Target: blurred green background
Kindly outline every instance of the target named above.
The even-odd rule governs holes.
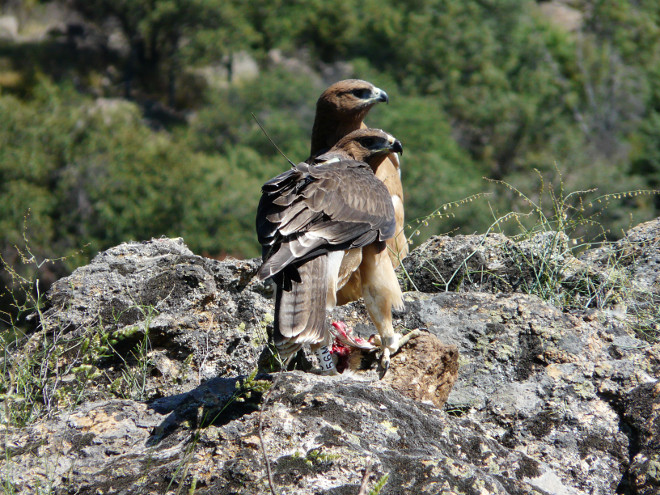
[[[294,1],[192,0],[5,0],[0,8],[0,251],[4,264],[2,284],[16,284],[16,272],[30,279],[37,264],[43,287],[105,249],[124,241],[180,235],[195,253],[211,256],[253,257],[260,253],[253,226],[262,182],[289,167],[262,134],[250,113],[254,113],[281,149],[295,162],[307,158],[315,101],[326,85],[349,76],[368,80],[389,92],[391,104],[374,107],[366,122],[393,133],[405,146],[402,166],[407,218],[415,232],[418,220],[440,208],[444,215],[426,219],[416,243],[435,233],[484,233],[498,216],[530,207],[514,190],[483,178],[506,181],[536,201],[541,189],[571,191],[598,188],[593,197],[608,196],[596,219],[609,239],[620,237],[623,230],[659,214],[660,202],[655,194],[607,195],[614,192],[657,189],[660,182],[660,2],[653,0],[623,1],[428,0]],[[444,210],[441,206],[477,194],[476,199]],[[52,264],[41,260],[65,257]]]

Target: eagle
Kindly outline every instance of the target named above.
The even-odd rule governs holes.
[[[337,294],[355,272],[362,272],[362,284],[366,307],[378,330],[383,353],[384,366],[389,365],[389,354],[396,350],[399,338],[392,326],[391,307],[403,308],[403,297],[384,243],[396,234],[396,220],[394,206],[385,184],[375,177],[373,168],[389,154],[404,152],[400,141],[382,130],[363,128],[350,133],[325,152],[306,162],[301,162],[264,184],[256,218],[256,229],[263,251],[263,263],[257,274],[261,281],[271,277],[275,285],[275,311],[273,340],[283,360],[287,361],[306,343],[317,353],[324,372],[337,373],[328,348],[334,337],[325,324],[326,312],[337,304]]]
[[[352,131],[367,127],[363,120],[371,108],[379,102],[389,103],[389,96],[385,91],[364,80],[356,79],[347,79],[335,83],[328,87],[317,100],[315,117],[312,130],[310,157],[307,161],[311,163],[315,157],[324,153],[331,148],[341,139]],[[395,269],[408,252],[408,244],[404,231],[404,212],[403,191],[400,172],[400,163],[398,155],[392,153],[382,159],[374,169],[375,176],[387,186],[395,209],[396,231],[394,236],[387,241],[388,254]],[[360,284],[358,274],[338,296],[341,304],[360,298]]]

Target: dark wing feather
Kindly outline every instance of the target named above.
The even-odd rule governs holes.
[[[323,198],[322,207],[325,214],[332,220],[348,224],[368,224],[363,226],[377,232],[379,240],[384,240],[394,236],[395,231],[394,216],[394,210],[391,197],[383,183],[377,179],[369,167],[364,163],[351,160],[344,160],[337,163],[328,163],[310,167],[310,174],[317,179],[320,189],[331,192],[329,199]],[[354,234],[347,228],[346,239],[337,242],[345,242]],[[365,244],[355,244],[350,247],[359,247]]]
[[[300,163],[294,168],[268,181],[263,187],[256,220],[259,240],[264,248],[264,263],[259,273],[260,278],[266,278],[275,274],[291,263],[316,256],[332,250],[349,249],[366,245],[377,239],[384,240],[393,236],[395,231],[394,209],[389,193],[381,181],[376,178],[370,168],[364,163],[346,159],[335,161],[331,160],[315,165]]]

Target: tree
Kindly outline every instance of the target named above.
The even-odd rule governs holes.
[[[69,0],[71,6],[89,20],[106,30],[114,29],[108,19],[115,19],[127,42],[129,49],[124,68],[124,97],[132,97],[136,79],[143,89],[149,92],[166,93],[169,105],[174,106],[177,78],[186,63],[190,64],[192,58],[207,61],[231,60],[232,51],[248,45],[254,33],[238,6],[238,0]]]

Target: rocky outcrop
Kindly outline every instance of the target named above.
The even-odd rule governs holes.
[[[269,493],[268,480],[259,437],[260,407],[270,392],[262,417],[263,436],[277,493],[357,494],[365,476],[368,489],[382,486],[380,493],[540,493],[563,494],[660,493],[660,388],[660,346],[647,338],[657,334],[657,313],[637,313],[638,308],[657,308],[657,258],[660,220],[635,228],[621,243],[574,258],[562,236],[551,233],[521,244],[497,235],[431,239],[406,259],[406,310],[395,314],[395,326],[402,332],[420,327],[424,333],[392,358],[392,368],[382,381],[373,369],[350,371],[336,377],[322,377],[305,371],[269,372],[276,363],[267,343],[273,317],[269,288],[253,279],[258,260],[216,261],[193,255],[179,238],[124,244],[108,250],[52,287],[37,343],[46,338],[65,349],[51,375],[60,392],[52,394],[50,415],[26,427],[6,426],[0,438],[6,453],[0,461],[1,477],[17,493],[33,493],[46,487],[53,493]],[[335,309],[333,317],[342,319],[364,336],[374,331],[360,302]],[[554,276],[552,291],[527,294],[542,271],[520,261],[541,260]]]

